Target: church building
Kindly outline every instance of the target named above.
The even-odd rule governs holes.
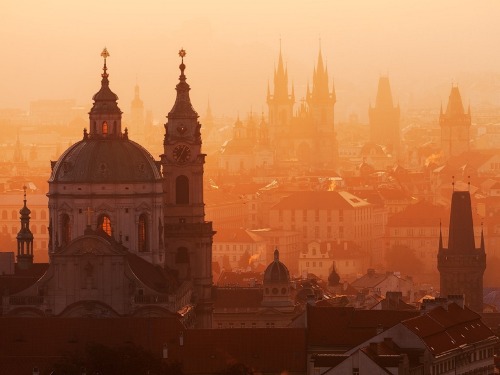
[[[130,139],[126,128],[122,130],[122,113],[117,103],[118,97],[109,87],[107,60],[109,53],[105,48],[101,55],[104,61],[100,90],[92,97],[94,102],[89,114],[89,124],[80,141],[70,146],[53,165],[49,183],[49,242],[48,247],[50,262],[45,273],[30,286],[2,298],[2,314],[10,316],[112,317],[125,316],[167,316],[181,312],[187,325],[205,328],[211,327],[211,299],[212,277],[211,273],[212,223],[204,221],[203,182],[203,168],[206,155],[202,153],[199,117],[191,105],[185,73],[184,50],[179,51],[181,59],[179,82],[176,87],[177,97],[165,127],[164,152],[160,160],[155,160],[144,147]],[[24,206],[21,211],[21,230],[18,236],[18,268],[28,269],[33,266],[33,236],[29,231],[29,213],[25,195]]]

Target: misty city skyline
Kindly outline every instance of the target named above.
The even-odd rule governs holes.
[[[4,89],[0,97],[0,107],[28,109],[30,101],[42,99],[75,99],[78,105],[87,106],[100,73],[99,49],[107,45],[111,55],[109,63],[110,81],[118,94],[121,110],[128,113],[136,82],[140,87],[146,109],[151,109],[155,120],[162,122],[175,95],[172,85],[176,82],[177,51],[182,47],[187,50],[190,63],[185,75],[195,84],[192,99],[200,115],[204,114],[209,99],[214,114],[242,117],[251,111],[268,113],[265,102],[268,80],[272,88],[273,71],[281,48],[288,71],[290,86],[294,82],[297,104],[305,96],[307,84],[311,82],[320,47],[337,94],[336,122],[345,122],[351,113],[357,114],[362,122],[366,122],[366,107],[375,100],[378,77],[389,75],[395,102],[400,102],[403,114],[409,107],[439,108],[441,102],[446,103],[452,82],[460,86],[464,102],[474,105],[498,105],[499,72],[497,67],[500,55],[490,44],[492,37],[500,33],[500,27],[493,19],[500,9],[500,4],[484,0],[473,8],[466,2],[422,2],[410,4],[391,1],[342,3],[318,1],[305,4],[291,1],[286,4],[257,2],[246,7],[227,1],[174,3],[148,2],[142,7],[114,2],[101,3],[69,4],[57,1],[22,5],[9,0],[4,7],[0,30],[6,46],[0,69]]]

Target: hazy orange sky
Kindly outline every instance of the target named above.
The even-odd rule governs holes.
[[[297,99],[303,97],[317,57],[320,37],[323,54],[336,85],[339,120],[351,111],[365,117],[369,102],[374,100],[379,74],[389,74],[395,98],[401,102],[402,110],[411,105],[439,105],[441,100],[446,101],[451,81],[459,82],[464,100],[474,104],[484,101],[484,91],[496,106],[500,104],[500,50],[497,45],[500,34],[500,1],[375,1],[281,1],[255,0],[250,2],[217,0],[211,1],[116,1],[2,0],[0,4],[0,37],[2,46],[0,108],[17,107],[27,109],[31,100],[75,98],[79,104],[90,106],[92,95],[98,90],[102,63],[100,52],[106,45],[111,55],[108,63],[112,90],[120,97],[119,105],[126,114],[129,110],[135,83],[139,83],[146,108],[153,110],[154,117],[162,121],[172,106],[178,74],[178,51],[182,46],[187,50],[186,73],[192,88],[192,100],[198,112],[204,115],[209,96],[215,114],[244,114],[252,108],[257,112],[264,110],[267,81],[272,78],[273,68],[278,56],[280,36],[290,79],[294,81]]]

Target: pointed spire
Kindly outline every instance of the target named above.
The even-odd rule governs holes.
[[[179,55],[181,58],[181,63],[179,67],[181,73],[179,77],[179,82],[176,87],[177,94],[175,103],[168,115],[168,119],[174,118],[181,119],[196,119],[199,117],[197,113],[192,106],[189,95],[190,87],[186,80],[185,72],[186,66],[183,61],[183,59],[186,55],[186,51],[183,49],[179,50]]]
[[[274,252],[274,261],[277,262],[279,261],[279,250],[276,248]]]

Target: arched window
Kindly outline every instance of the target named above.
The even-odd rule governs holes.
[[[47,215],[46,211],[44,210],[42,210],[41,213],[41,220],[45,220]]]
[[[149,251],[148,246],[147,221],[147,217],[145,214],[141,214],[139,218],[138,227],[138,251],[141,252],[145,252]]]
[[[5,220],[7,219],[8,215],[7,211],[5,210],[3,210],[2,213],[2,219]]]
[[[189,204],[189,180],[186,176],[182,175],[181,175],[176,178],[176,204]]]
[[[98,224],[98,228],[99,228],[104,231],[107,235],[111,236],[112,234],[111,222],[110,217],[104,214],[99,217]]]
[[[106,121],[104,121],[102,125],[102,133],[103,135],[107,135],[108,133],[108,125]]]
[[[189,263],[189,256],[188,249],[184,247],[181,247],[177,249],[177,251],[175,259],[176,264],[185,264]]]
[[[61,237],[62,245],[64,246],[68,244],[71,240],[71,232],[70,219],[68,215],[64,213],[61,217]]]
[[[16,218],[17,220],[17,213],[14,209],[11,213],[11,219],[15,220]]]

